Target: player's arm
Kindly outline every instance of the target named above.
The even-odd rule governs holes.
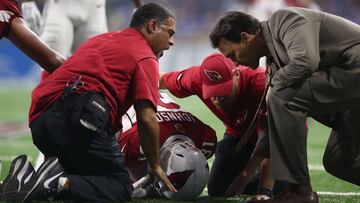
[[[235,179],[232,183],[227,190],[227,191],[226,195],[230,197],[236,195],[241,195],[243,192],[246,186],[250,181],[251,179],[255,174],[256,170],[264,159],[263,157],[255,156],[254,157],[254,153],[250,158],[245,167]]]
[[[235,179],[229,187],[227,191],[227,196],[241,195],[243,192],[246,186],[250,181],[255,174],[260,165],[260,168],[261,173],[260,176],[260,188],[259,195],[252,198],[257,199],[267,199],[271,198],[274,181],[271,177],[271,169],[270,160],[263,157],[258,154],[254,153],[249,160],[245,167],[241,172]]]
[[[60,54],[50,48],[43,42],[40,39],[37,35],[28,28],[22,18],[17,17],[12,21],[10,31],[8,36],[9,40],[28,56],[39,64],[43,68],[48,72],[51,73],[62,64],[66,60]]]
[[[250,158],[245,167],[241,172],[235,179],[228,189],[227,192],[227,196],[241,195],[246,186],[255,174],[257,169],[261,166],[261,174],[260,187],[265,188],[272,191],[273,181],[271,178],[271,173],[270,160],[268,160],[269,156],[269,138],[266,132],[267,127],[265,122],[261,127],[261,131],[260,136],[253,153]]]
[[[261,134],[255,149],[252,155],[252,156],[260,158],[259,159],[260,173],[260,184],[259,182],[260,187],[257,195],[254,196],[249,198],[249,200],[263,200],[270,199],[272,196],[272,191],[274,183],[274,179],[272,178],[271,163],[270,156],[269,139],[268,135],[263,133],[264,134]],[[256,169],[253,171],[253,175],[255,175]]]
[[[156,118],[156,110],[152,103],[146,100],[139,100],[135,102],[135,108],[137,117],[138,127],[138,131],[140,138],[140,142],[145,155],[148,161],[148,164],[150,168],[152,173],[162,181],[170,192],[176,192],[176,190],[167,177],[165,173],[160,166],[159,151],[160,147],[159,146],[159,127]]]
[[[200,93],[201,86],[200,85],[200,79],[199,68],[195,66],[196,67],[191,67],[187,69],[180,71],[164,72],[160,73],[159,80],[159,88],[162,89],[167,89],[175,96],[179,98],[183,98],[186,97]]]
[[[261,164],[260,169],[260,189],[257,196],[255,196],[251,199],[270,199],[272,196],[272,191],[274,183],[275,182],[273,178],[272,180],[271,163],[270,159],[264,159]]]

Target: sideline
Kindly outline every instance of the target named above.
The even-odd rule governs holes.
[[[18,137],[19,136],[30,133],[30,130],[27,122],[8,122],[0,121],[0,138]]]

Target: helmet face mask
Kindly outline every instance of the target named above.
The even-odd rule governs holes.
[[[167,175],[169,179],[177,189],[179,192],[174,193],[163,190],[162,194],[166,197],[170,199],[181,200],[193,200],[197,198],[202,192],[206,185],[208,181],[209,175],[209,168],[205,157],[200,150],[195,147],[192,142],[189,138],[185,139],[181,139],[181,135],[175,135],[176,139],[173,138],[165,143],[160,150],[160,162],[161,166]]]

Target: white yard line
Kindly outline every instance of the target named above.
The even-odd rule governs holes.
[[[30,132],[30,130],[27,123],[25,122],[6,122],[0,121],[0,138],[2,138],[15,137],[20,135],[29,134]]]
[[[21,135],[27,134],[31,134],[29,133],[31,132],[29,128],[25,129],[20,129],[12,131],[6,132],[4,132],[0,134],[0,139],[1,137],[6,138],[13,137],[17,137]]]
[[[317,191],[317,194],[322,195],[337,196],[360,196],[360,192],[338,192],[322,191]],[[206,192],[207,194],[207,187],[206,187],[203,192]],[[235,197],[231,198],[229,199],[238,199]]]
[[[323,195],[338,196],[360,196],[360,192],[337,192],[321,191],[317,191],[318,194]]]

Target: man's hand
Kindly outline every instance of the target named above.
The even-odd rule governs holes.
[[[23,18],[29,28],[39,36],[41,33],[43,22],[43,20],[40,12],[34,1],[26,1],[28,2],[24,2],[21,4],[22,10]]]
[[[239,196],[240,195],[244,192],[243,191],[250,180],[252,176],[252,174],[248,174],[246,171],[242,171],[236,178],[229,187],[226,193],[226,196],[231,197],[237,195]]]
[[[233,196],[238,195],[238,196],[242,194],[244,189],[251,179],[255,174],[256,170],[260,165],[264,159],[263,157],[257,155],[256,150],[257,152],[256,148],[255,151],[250,158],[245,167],[241,172],[235,179],[229,187],[227,191],[226,195],[230,197]]]
[[[156,176],[165,186],[168,191],[172,192],[176,192],[175,188],[172,184],[167,177],[165,173],[160,166],[159,149],[160,151],[159,142],[159,127],[156,118],[156,113],[155,108],[151,102],[147,100],[137,100],[134,105],[136,113],[138,125],[138,131],[142,148],[147,159],[150,170],[152,175]]]
[[[152,174],[153,175],[159,179],[165,186],[168,191],[171,192],[177,192],[176,188],[173,185],[170,181],[167,176],[163,170],[160,166],[158,166],[152,169],[150,169]]]

